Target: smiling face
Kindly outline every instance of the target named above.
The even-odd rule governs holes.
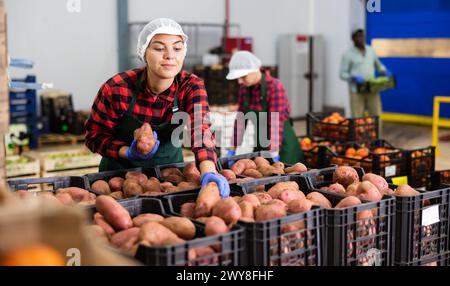
[[[185,48],[183,38],[177,35],[157,34],[152,39],[146,51],[145,57],[148,69],[154,75],[162,79],[169,79],[173,78],[181,71],[185,56]]]

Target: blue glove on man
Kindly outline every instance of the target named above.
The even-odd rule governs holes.
[[[227,157],[235,156],[236,155],[236,151],[234,150],[228,150],[227,153]],[[228,167],[232,167],[230,166],[234,165],[235,161],[233,160],[229,160],[228,163]]]
[[[157,150],[160,144],[160,142],[157,138],[157,133],[153,130],[153,135],[155,140],[155,144],[151,152],[146,155],[143,154],[137,151],[137,141],[138,140],[134,139],[131,145],[126,152],[126,156],[128,160],[132,161],[133,160],[148,160],[153,157]]]
[[[392,73],[388,70],[383,71],[385,72],[381,72],[384,76],[388,77],[392,77]]]
[[[217,184],[220,194],[221,197],[224,198],[229,197],[230,193],[230,187],[228,182],[225,177],[220,174],[213,172],[207,172],[202,175],[201,180],[202,183],[201,188],[202,189],[210,182],[214,182]]]
[[[363,84],[365,80],[364,79],[362,76],[353,76],[352,79],[355,83],[359,84]]]
[[[272,158],[274,163],[281,161],[280,160],[280,155],[275,155],[277,156],[273,156],[273,158]]]

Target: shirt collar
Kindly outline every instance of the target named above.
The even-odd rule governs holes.
[[[147,84],[147,75],[146,77],[147,72],[147,68],[144,68],[143,80],[142,85],[141,92],[142,92],[147,96],[156,97],[156,96],[169,102],[173,102],[174,100],[174,96],[178,86],[176,78],[170,87],[160,94],[158,95],[154,94],[150,89]]]

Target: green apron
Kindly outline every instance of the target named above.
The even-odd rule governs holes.
[[[294,131],[291,119],[288,119],[283,126],[282,141],[279,153],[281,161],[288,164],[294,164],[298,162],[304,162],[304,155],[301,149],[299,144],[298,139]],[[263,72],[261,80],[261,101],[263,109],[261,112],[268,112],[267,106],[266,91],[266,78]],[[244,105],[245,105],[245,113],[252,112],[256,113],[256,122],[255,129],[259,128],[259,115],[260,111],[255,110],[249,108],[249,102],[250,94],[247,93]],[[256,146],[254,151],[263,151],[268,149],[262,147],[259,141],[259,136],[255,137]],[[257,135],[258,131],[254,133]],[[267,128],[268,132],[271,131]]]
[[[164,122],[163,124],[150,126],[157,134],[160,144],[157,151],[150,160],[136,160],[132,161],[122,158],[116,159],[108,157],[103,157],[100,163],[99,170],[100,172],[104,171],[126,169],[141,167],[152,167],[159,165],[183,162],[183,156],[181,147],[175,147],[171,142],[172,131],[181,124],[172,124],[169,122]],[[133,96],[125,115],[120,118],[118,123],[115,128],[117,139],[126,142],[130,146],[134,138],[134,131],[142,126],[144,122],[143,122],[131,115],[134,108],[138,94],[141,89],[142,84],[142,80],[139,80],[137,87],[134,91]],[[178,89],[174,96],[172,111],[174,114],[178,109]]]

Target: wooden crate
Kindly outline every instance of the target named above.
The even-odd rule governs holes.
[[[34,175],[40,173],[40,168],[39,159],[30,156],[24,155],[19,156],[10,156],[6,157],[6,174],[8,179],[13,177],[26,176]]]
[[[85,135],[62,134],[45,134],[38,137],[38,145],[39,147],[43,147],[59,145],[70,145],[83,144],[85,140]]]
[[[70,149],[66,149],[51,151],[41,151],[36,154],[40,159],[42,172],[49,172],[85,168],[89,168],[94,167],[98,168],[101,160],[101,155],[93,153],[85,147],[81,146],[74,148]]]

